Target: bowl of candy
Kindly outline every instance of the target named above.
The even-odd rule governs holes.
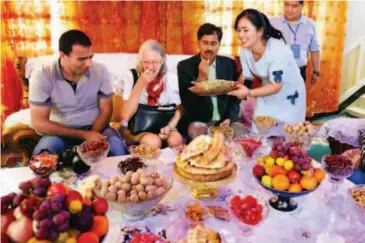
[[[156,159],[159,157],[160,153],[160,149],[151,147],[143,144],[139,144],[141,145],[134,145],[130,146],[129,150],[132,156],[134,157],[138,157],[144,159]]]
[[[148,215],[150,209],[159,203],[169,191],[172,187],[173,182],[173,178],[168,178],[163,176],[157,172],[148,172],[143,169],[139,169],[135,172],[129,171],[125,174],[120,175],[107,180],[101,181],[94,189],[95,194],[98,196],[106,199],[111,207],[121,212],[124,218],[131,221],[143,219]]]
[[[225,140],[225,142],[230,142],[233,138],[234,132],[233,128],[224,126],[212,126],[208,128],[208,134],[211,136],[213,136],[215,132],[219,132],[223,133]]]
[[[29,162],[29,167],[35,174],[36,175],[40,177],[47,177],[56,170],[57,166],[58,159],[58,155],[56,154],[52,154],[49,150],[45,150],[40,153],[32,156]]]
[[[306,151],[310,150],[313,138],[314,138],[318,131],[318,128],[316,127],[308,121],[303,121],[293,125],[289,124],[285,124],[284,127],[285,138],[286,142],[298,142],[302,148],[306,150]]]
[[[107,157],[109,150],[110,146],[108,142],[104,141],[86,141],[84,142],[75,148],[82,161],[89,166],[93,165],[97,162]]]

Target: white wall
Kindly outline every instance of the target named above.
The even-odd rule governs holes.
[[[345,50],[347,49],[354,43],[362,37],[365,37],[365,1],[363,0],[349,0],[348,7],[347,19],[347,23],[345,45]]]

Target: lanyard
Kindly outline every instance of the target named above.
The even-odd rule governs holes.
[[[287,23],[288,26],[291,32],[293,33],[294,37],[294,42],[296,42],[296,37],[299,27],[300,23],[298,23],[295,33],[294,31],[289,23]]]

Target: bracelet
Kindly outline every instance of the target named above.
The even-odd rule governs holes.
[[[252,98],[251,94],[251,90],[250,88],[248,94],[246,98],[248,99]]]
[[[123,119],[120,123],[121,126],[124,127],[128,127],[128,121],[124,120]]]

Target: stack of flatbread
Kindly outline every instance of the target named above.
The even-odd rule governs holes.
[[[197,94],[203,95],[216,94],[226,94],[231,91],[235,89],[233,81],[221,80],[217,79],[215,80],[209,80],[197,82],[196,81],[194,86],[189,88],[191,91]]]
[[[204,135],[199,136],[192,141],[178,156],[176,161],[175,168],[176,172],[183,177],[192,180],[206,182],[220,180],[229,176],[230,176],[235,168],[235,164],[232,159],[230,151],[226,146],[224,142],[224,135],[217,131],[212,137]]]

